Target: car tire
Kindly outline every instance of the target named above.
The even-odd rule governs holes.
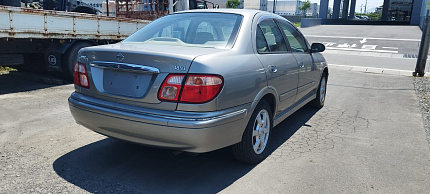
[[[62,64],[63,74],[64,78],[71,80],[73,80],[73,74],[74,66],[77,60],[78,51],[82,48],[92,46],[90,43],[86,42],[76,42],[69,48],[63,56]]]
[[[323,107],[325,102],[326,96],[327,80],[327,73],[323,73],[322,77],[321,77],[319,85],[318,85],[316,97],[312,102],[312,106],[315,108],[319,109]]]
[[[271,134],[273,123],[273,115],[270,106],[268,102],[262,99],[258,104],[249,121],[242,137],[242,141],[239,143],[232,146],[233,152],[237,160],[247,163],[252,164],[259,163],[267,157],[269,153],[270,145]],[[263,142],[263,144],[260,143]]]

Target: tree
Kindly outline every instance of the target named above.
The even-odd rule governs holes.
[[[241,1],[239,0],[228,0],[226,4],[226,7],[229,8],[237,8],[237,6],[241,4]]]
[[[375,21],[380,21],[382,14],[376,13],[370,13],[366,15],[372,20]]]
[[[303,14],[304,15],[305,15],[307,8],[308,10],[311,6],[310,2],[309,1],[310,0],[305,1],[307,2],[304,2],[302,6],[299,6],[299,10],[301,10]]]

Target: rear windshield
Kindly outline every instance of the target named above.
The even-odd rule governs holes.
[[[227,48],[231,47],[237,35],[242,19],[242,15],[221,13],[184,13],[180,14],[175,14],[166,16],[156,20],[141,29],[123,41],[124,42],[142,42],[146,44],[158,44],[184,46],[204,47]]]

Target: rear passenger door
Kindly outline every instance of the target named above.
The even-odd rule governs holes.
[[[292,105],[295,101],[297,92],[298,76],[298,65],[296,60],[289,50],[283,35],[274,19],[269,18],[259,22],[256,29],[256,43],[257,55],[265,69],[268,80],[268,84],[276,89],[279,101],[277,111],[274,115],[278,114]]]
[[[301,33],[291,24],[286,21],[278,20],[278,23],[285,35],[287,39],[293,54],[299,66],[299,74],[298,89],[296,101],[298,101],[305,97],[313,91],[318,83],[318,80],[314,80],[319,78],[319,71],[314,62],[311,52],[310,52],[308,44]]]

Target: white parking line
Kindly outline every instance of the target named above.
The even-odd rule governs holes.
[[[384,49],[391,49],[398,50],[398,47],[381,47]]]
[[[339,36],[329,36],[313,35],[305,35],[305,37],[314,37],[329,38],[333,38],[340,39],[338,38],[353,39],[357,39],[364,40],[362,39],[373,40],[387,40],[402,41],[406,41],[419,42],[422,40],[418,39],[401,39],[385,38],[377,38],[361,37],[355,37]]]
[[[326,49],[331,50],[338,50],[355,51],[368,52],[372,52],[389,53],[398,53],[398,51],[386,50],[382,50],[366,49],[362,49],[346,48],[330,47],[326,47]]]

